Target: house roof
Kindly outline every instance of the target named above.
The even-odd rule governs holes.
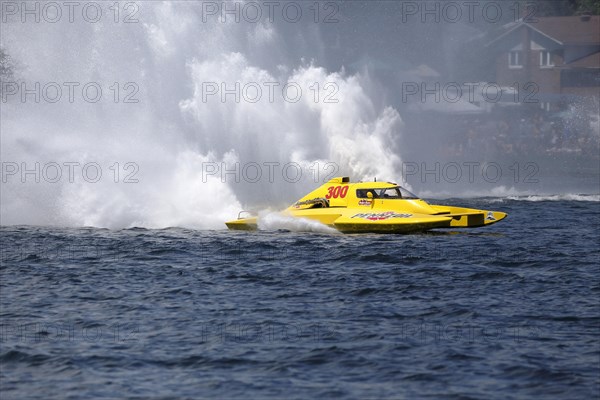
[[[488,46],[524,26],[528,27],[551,39],[561,45],[600,45],[600,16],[599,15],[589,16],[589,20],[584,21],[581,16],[539,17],[532,21],[526,22],[521,19],[502,26],[495,32],[489,33],[490,39],[486,45]]]
[[[565,44],[600,44],[600,16],[599,15],[589,16],[589,20],[583,22],[582,17],[578,16],[548,17],[542,17],[536,18],[535,22],[527,22],[527,25]]]
[[[587,56],[574,61],[565,65],[571,68],[600,68],[600,51],[595,53]]]

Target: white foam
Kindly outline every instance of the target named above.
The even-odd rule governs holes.
[[[527,201],[535,202],[544,201],[575,201],[600,202],[600,194],[556,194],[552,195],[538,195],[516,196],[507,196],[506,200]]]
[[[481,189],[461,190],[460,192],[446,191],[437,191],[429,190],[421,191],[417,194],[423,198],[443,199],[448,198],[470,198],[493,197],[500,197],[504,198],[508,196],[528,195],[533,193],[522,192],[513,187],[498,186],[487,189]]]
[[[198,228],[225,228],[223,222],[235,218],[239,210],[261,204],[288,204],[321,184],[326,171],[321,171],[321,182],[305,179],[293,184],[284,181],[280,173],[273,182],[265,179],[255,184],[239,183],[230,177],[224,182],[221,175],[202,177],[203,163],[298,163],[308,168],[316,162],[337,164],[337,175],[349,175],[356,179],[370,178],[393,179],[400,163],[394,147],[401,125],[398,113],[370,96],[372,84],[366,75],[329,71],[315,63],[299,61],[290,62],[280,57],[295,38],[282,36],[276,25],[204,22],[196,4],[146,3],[136,16],[140,24],[98,24],[61,22],[56,24],[14,24],[3,35],[3,46],[24,67],[18,77],[28,82],[99,82],[104,90],[103,101],[95,103],[61,101],[53,104],[10,102],[2,105],[2,160],[19,162],[96,162],[103,167],[103,179],[94,184],[78,179],[72,182],[22,184],[17,178],[2,184],[0,213],[3,224],[46,224],[118,228],[136,226],[155,228],[174,226]],[[225,82],[230,89],[235,83],[263,82],[298,83],[305,90],[299,102],[291,103],[278,96],[272,103],[265,94],[257,104],[246,101],[202,101],[202,82]],[[137,183],[115,183],[108,168],[116,163],[135,162],[139,167]],[[113,103],[110,87],[115,81],[121,85],[121,99],[131,91],[122,90],[126,81],[138,84],[137,104]],[[336,84],[338,103],[325,103],[325,83]],[[320,83],[320,101],[315,102],[312,92],[306,87]],[[55,45],[67,39],[69,46]]]
[[[307,232],[330,233],[338,233],[340,232],[333,228],[314,220],[302,218],[293,217],[280,212],[272,212],[267,211],[259,213],[258,226],[260,230],[277,230],[282,229],[297,232]]]
[[[502,202],[508,200],[537,202],[538,201],[583,201],[596,202],[600,201],[600,194],[578,194],[574,193],[558,194],[533,193],[525,191],[520,191],[512,187],[499,186],[488,190],[477,190],[463,191],[459,194],[452,192],[445,192],[423,191],[419,193],[420,197],[434,199],[461,198],[467,199],[474,198],[485,198],[491,202]]]

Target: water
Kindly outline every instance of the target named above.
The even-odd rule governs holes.
[[[562,198],[490,198],[449,200],[445,203],[508,211],[507,220],[485,229],[411,235],[350,235],[279,230],[243,232],[173,228],[154,230],[138,228],[119,230],[22,226],[2,227],[0,380],[3,399],[48,398],[268,398],[524,398],[529,397],[585,399],[596,398],[600,389],[600,291],[598,253],[598,196],[578,196],[576,201]]]
[[[313,2],[295,2],[303,6],[303,20],[293,24],[278,14],[272,22],[263,17],[258,23],[205,14],[207,2],[101,2],[103,20],[91,24],[77,12],[72,22],[62,2],[62,19],[55,23],[11,13],[0,27],[0,45],[16,62],[14,80],[30,90],[53,83],[65,91],[60,101],[14,94],[0,107],[2,176],[0,184],[0,388],[3,398],[301,398],[530,397],[592,398],[599,393],[598,162],[550,154],[540,159],[510,155],[439,160],[433,150],[446,145],[456,124],[426,113],[415,117],[403,97],[402,84],[417,79],[409,72],[424,64],[441,73],[440,85],[451,83],[457,44],[490,27],[487,21],[440,24],[422,23],[418,15],[400,24],[404,2],[368,2],[320,3],[318,19]],[[428,168],[443,162],[497,163],[505,173],[500,181],[477,180],[443,180],[415,174],[415,189],[430,197],[471,197],[448,203],[509,212],[509,219],[486,229],[415,235],[341,235],[314,224],[297,223],[264,211],[286,206],[334,176],[399,181],[404,162]],[[258,102],[202,95],[205,84],[233,85],[298,84],[305,91],[298,102],[264,95]],[[233,218],[241,208],[263,211],[263,232],[225,232],[223,221]],[[88,101],[80,89],[92,83],[104,90],[101,100]],[[476,124],[485,135],[496,132],[494,117],[482,115]],[[539,162],[539,176],[530,177],[526,168],[518,180],[514,170]],[[242,174],[249,164],[263,167],[257,182]],[[103,173],[97,182],[84,172],[85,165],[95,165]],[[326,102],[327,84],[334,84],[336,102]],[[283,169],[288,163],[301,168],[303,178],[295,182],[295,171]],[[73,101],[67,96],[65,83],[78,83]],[[511,22],[508,4],[502,23]],[[237,166],[242,173],[225,175]],[[325,20],[333,9],[335,22]],[[67,165],[76,165],[73,178]]]

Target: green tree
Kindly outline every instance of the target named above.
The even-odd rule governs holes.
[[[567,16],[578,15],[587,12],[596,15],[600,15],[600,0],[543,0],[539,1],[534,1],[536,8],[535,16]]]
[[[7,81],[12,80],[14,71],[14,65],[12,59],[4,49],[0,47],[0,79],[3,81]]]
[[[4,49],[0,47],[0,95],[1,97],[4,85],[1,83],[5,82],[12,81],[14,77],[14,68],[15,70],[14,64],[11,58],[8,54]]]
[[[579,0],[574,2],[573,1],[576,13],[580,14],[584,12],[588,12],[594,15],[600,15],[600,0]]]

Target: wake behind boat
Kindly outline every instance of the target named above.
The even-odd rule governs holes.
[[[350,182],[349,177],[337,177],[304,196],[281,213],[286,216],[317,221],[345,233],[405,233],[418,232],[441,228],[471,228],[491,225],[505,218],[508,214],[501,212],[440,205],[431,205],[397,184],[390,182]],[[237,220],[226,222],[228,228],[234,230],[256,230],[258,226],[258,216],[241,217],[241,212]]]

